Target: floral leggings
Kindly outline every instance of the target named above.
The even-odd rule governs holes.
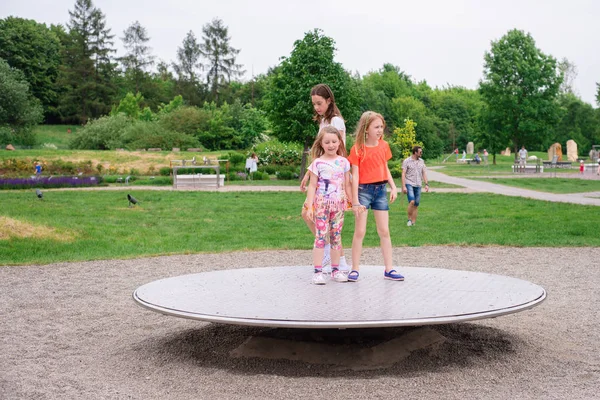
[[[323,248],[327,242],[327,236],[329,233],[329,242],[332,249],[342,249],[342,242],[341,233],[344,222],[344,210],[337,207],[331,208],[325,204],[322,204],[315,209],[315,224],[316,230],[314,246],[316,248]]]

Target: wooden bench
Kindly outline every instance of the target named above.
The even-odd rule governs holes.
[[[558,168],[571,169],[572,167],[572,163],[568,161],[558,161],[554,163],[551,161],[543,161],[543,166],[547,168]]]
[[[512,167],[512,172],[515,173],[526,173],[530,172],[535,173],[543,173],[544,171],[544,166],[542,165],[532,164],[528,164],[524,166],[520,166],[519,163],[515,163]]]
[[[457,163],[466,163],[470,164],[470,162],[474,159],[470,158],[459,158],[461,159],[457,159]]]

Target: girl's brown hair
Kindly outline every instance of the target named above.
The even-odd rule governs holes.
[[[320,115],[315,112],[313,118],[313,120],[319,123],[323,121],[330,124],[333,117],[337,116],[343,119],[339,110],[335,102],[335,99],[332,91],[328,85],[324,84],[318,84],[311,89],[311,96],[317,95],[325,99],[330,101],[328,108],[323,116]]]
[[[324,154],[324,150],[322,144],[325,134],[333,134],[337,135],[339,142],[339,146],[337,151],[337,155],[345,157],[346,153],[345,147],[343,142],[341,134],[338,129],[332,126],[328,126],[321,129],[318,134],[315,140],[311,149],[311,159],[315,160],[320,157]]]
[[[359,158],[363,158],[366,151],[365,142],[368,128],[372,122],[378,119],[382,121],[384,130],[386,126],[385,121],[382,115],[376,112],[371,111],[367,111],[362,114],[357,126],[355,133],[355,150]]]

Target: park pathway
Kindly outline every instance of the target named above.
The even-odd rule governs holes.
[[[600,206],[600,192],[561,194],[542,192],[465,178],[453,177],[436,171],[432,168],[428,168],[428,176],[430,180],[460,186],[462,188],[434,188],[431,192],[446,193],[471,193],[482,192],[517,197],[522,197],[546,201],[586,205]],[[137,191],[141,190],[182,191],[208,191],[231,192],[244,192],[248,191],[259,192],[271,192],[275,191],[288,192],[299,191],[299,186],[252,186],[228,184],[219,188],[209,186],[198,188],[175,189],[171,186],[121,186],[74,188],[47,189],[44,191],[81,190],[98,190]]]
[[[586,193],[559,194],[543,192],[513,187],[482,181],[449,176],[431,169],[427,172],[429,180],[450,184],[461,186],[472,192],[483,192],[518,197],[522,197],[547,201],[600,206],[600,198],[588,197],[589,196],[600,196],[600,192]]]

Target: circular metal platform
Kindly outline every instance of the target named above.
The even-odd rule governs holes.
[[[321,286],[311,285],[312,266],[288,266],[214,271],[158,280],[139,287],[133,294],[134,300],[142,306],[167,315],[212,322],[256,326],[298,328],[355,328],[409,326],[452,323],[500,316],[529,309],[541,303],[547,296],[543,288],[530,282],[510,277],[484,273],[432,268],[404,267],[396,268],[406,277],[404,282],[383,279],[384,266],[362,266],[359,282],[338,283],[333,281]]]

